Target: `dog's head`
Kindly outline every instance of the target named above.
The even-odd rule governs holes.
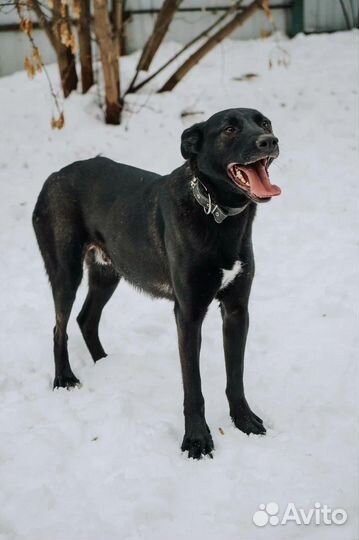
[[[183,157],[195,163],[199,173],[210,180],[219,190],[224,189],[241,193],[254,202],[267,202],[271,197],[281,194],[281,189],[270,182],[268,173],[268,169],[273,160],[278,157],[279,153],[278,139],[274,136],[270,120],[258,111],[253,109],[238,108],[222,111],[217,113],[204,122],[199,123],[185,130],[182,135],[181,150]]]

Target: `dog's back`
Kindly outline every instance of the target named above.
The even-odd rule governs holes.
[[[172,298],[167,261],[164,251],[163,229],[159,201],[161,193],[161,184],[166,181],[162,176],[101,157],[76,162],[51,175],[45,182],[37,201],[33,214],[33,225],[51,284],[56,281],[56,277],[64,262],[69,262],[74,273],[81,279],[83,261],[108,265],[114,263],[117,273],[136,286],[155,296]]]

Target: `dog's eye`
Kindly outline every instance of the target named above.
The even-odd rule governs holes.
[[[235,131],[236,133],[236,128],[233,126],[227,126],[224,131],[226,132],[224,133],[233,134]]]
[[[262,123],[262,127],[267,130],[270,130],[271,129],[271,125],[269,121],[268,120],[264,120]]]

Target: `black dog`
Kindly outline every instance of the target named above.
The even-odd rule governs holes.
[[[56,314],[56,325],[54,329],[55,387],[74,387],[78,382],[69,365],[66,328],[76,293],[82,278],[84,258],[89,268],[89,292],[77,320],[94,362],[105,356],[97,331],[102,311],[122,277],[151,296],[167,298],[174,301],[184,392],[185,433],[182,448],[190,457],[198,458],[213,451],[213,441],[205,419],[199,364],[201,341],[201,327],[208,307],[214,298],[219,301],[223,320],[223,333],[227,380],[226,390],[231,416],[236,426],[245,433],[265,434],[263,422],[250,408],[245,398],[243,382],[243,363],[248,324],[248,302],[254,271],[251,231],[257,204],[280,194],[280,189],[269,182],[268,166],[279,155],[278,140],[273,134],[270,121],[256,110],[239,108],[219,112],[206,121],[185,130],[182,136],[181,151],[186,163],[165,177],[99,157],[74,163],[51,175],[44,184],[33,214],[33,224],[52,288]]]

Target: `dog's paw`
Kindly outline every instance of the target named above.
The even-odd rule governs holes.
[[[201,459],[205,455],[209,455],[212,459],[212,451],[214,450],[214,446],[211,434],[209,429],[205,422],[200,426],[196,425],[187,429],[182,443],[181,449],[183,452],[188,451],[188,457],[195,459]]]
[[[80,381],[72,374],[68,374],[70,375],[61,375],[55,376],[55,378],[53,384],[53,389],[60,388],[65,388],[69,389],[75,387],[80,387],[81,385]]]
[[[248,435],[253,434],[264,435],[266,434],[266,430],[263,424],[263,420],[254,413],[250,408],[247,402],[244,400],[240,405],[235,408],[235,411],[231,411],[231,417],[235,426],[243,432]]]

